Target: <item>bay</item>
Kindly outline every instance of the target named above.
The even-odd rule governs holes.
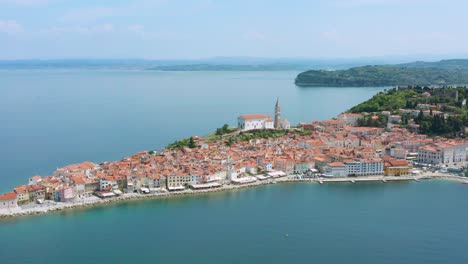
[[[295,86],[293,81],[298,72],[174,72],[111,70],[0,70],[0,123],[2,127],[0,141],[0,192],[10,191],[13,186],[26,183],[28,178],[36,174],[49,175],[58,167],[85,161],[99,162],[120,159],[141,150],[160,149],[176,140],[194,135],[204,136],[226,123],[236,125],[239,114],[262,113],[273,115],[274,103],[279,96],[282,108],[282,116],[294,124],[333,117],[354,105],[369,98],[383,88],[300,88]]]
[[[0,263],[123,263],[136,262],[163,263],[392,263],[468,263],[464,248],[468,243],[468,214],[464,207],[468,194],[465,185],[442,181],[426,181],[417,183],[329,184],[280,184],[236,191],[168,199],[126,202],[111,206],[65,211],[46,215],[0,220]],[[137,151],[161,148],[174,140],[193,135],[204,135],[227,122],[235,126],[237,115],[249,113],[272,113],[276,97],[280,98],[283,116],[293,124],[332,117],[352,106],[369,98],[384,88],[297,88],[292,81],[298,72],[158,72],[114,70],[3,70],[0,74],[0,123],[2,127],[0,141],[0,192],[10,191],[13,186],[26,183],[28,177],[35,174],[47,175],[58,167],[87,160],[95,162],[119,159]]]

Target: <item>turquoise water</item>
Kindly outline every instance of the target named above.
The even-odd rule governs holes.
[[[465,252],[468,244],[468,211],[463,208],[468,197],[467,186],[451,182],[427,181],[418,183],[330,184],[280,184],[237,191],[171,199],[131,202],[108,207],[69,211],[42,216],[25,217],[3,221],[0,225],[0,263],[218,263],[327,263],[386,264],[403,263],[420,264],[443,263],[468,263],[468,256]]]
[[[467,185],[439,181],[414,183],[334,184],[285,184],[238,191],[172,199],[139,201],[118,204],[114,206],[61,212],[47,215],[18,218],[0,221],[0,263],[203,263],[408,263],[415,264],[438,263],[468,263],[465,249],[468,244],[468,211],[464,209],[468,196]],[[299,88],[292,85],[296,72],[169,72],[60,70],[36,71],[0,71],[0,122],[1,126],[0,149],[0,192],[8,191],[14,185],[23,183],[33,174],[46,174],[61,166],[86,160],[97,162],[118,159],[138,151],[161,147],[181,137],[206,134],[225,123],[235,124],[238,114],[262,112],[272,114],[275,97],[280,96],[283,115],[293,123],[331,117],[375,94],[381,88]]]

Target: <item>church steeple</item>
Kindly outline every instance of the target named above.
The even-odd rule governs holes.
[[[280,129],[281,127],[280,121],[281,117],[281,110],[280,106],[279,99],[278,97],[275,106],[275,110],[274,127],[276,129]]]

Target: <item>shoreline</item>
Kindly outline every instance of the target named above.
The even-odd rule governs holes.
[[[0,219],[8,219],[25,216],[36,215],[40,215],[70,209],[88,208],[101,205],[113,204],[126,201],[134,201],[146,199],[155,199],[168,198],[176,196],[178,197],[202,194],[229,191],[250,188],[266,185],[285,183],[315,183],[319,184],[328,183],[351,183],[374,182],[383,182],[381,183],[400,181],[416,181],[433,179],[454,181],[461,183],[468,184],[468,178],[459,176],[438,174],[437,175],[426,174],[415,176],[368,176],[354,177],[332,178],[310,178],[300,179],[289,176],[261,181],[257,181],[253,183],[234,185],[232,184],[210,189],[196,190],[189,189],[182,191],[169,192],[145,194],[133,193],[125,193],[118,197],[103,199],[93,196],[80,201],[76,201],[72,203],[59,203],[55,202],[51,205],[46,204],[24,209],[19,206],[12,209],[0,209]]]

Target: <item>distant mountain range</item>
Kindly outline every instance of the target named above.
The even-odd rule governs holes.
[[[71,69],[75,68],[84,69],[124,69],[147,70],[172,71],[237,71],[241,70],[250,71],[268,71],[287,70],[302,71],[314,69],[315,70],[338,70],[367,65],[398,63],[411,61],[404,57],[385,57],[363,58],[338,59],[328,58],[319,59],[297,58],[266,58],[244,57],[216,57],[204,59],[170,60],[121,59],[67,59],[45,60],[0,60],[0,69]]]
[[[344,70],[311,70],[300,73],[295,80],[296,85],[301,86],[309,86],[356,87],[386,86],[409,85],[461,85],[468,84],[468,59],[454,59],[450,60],[443,60],[436,62],[427,62],[419,61],[410,63],[390,65],[371,65],[351,68]]]

